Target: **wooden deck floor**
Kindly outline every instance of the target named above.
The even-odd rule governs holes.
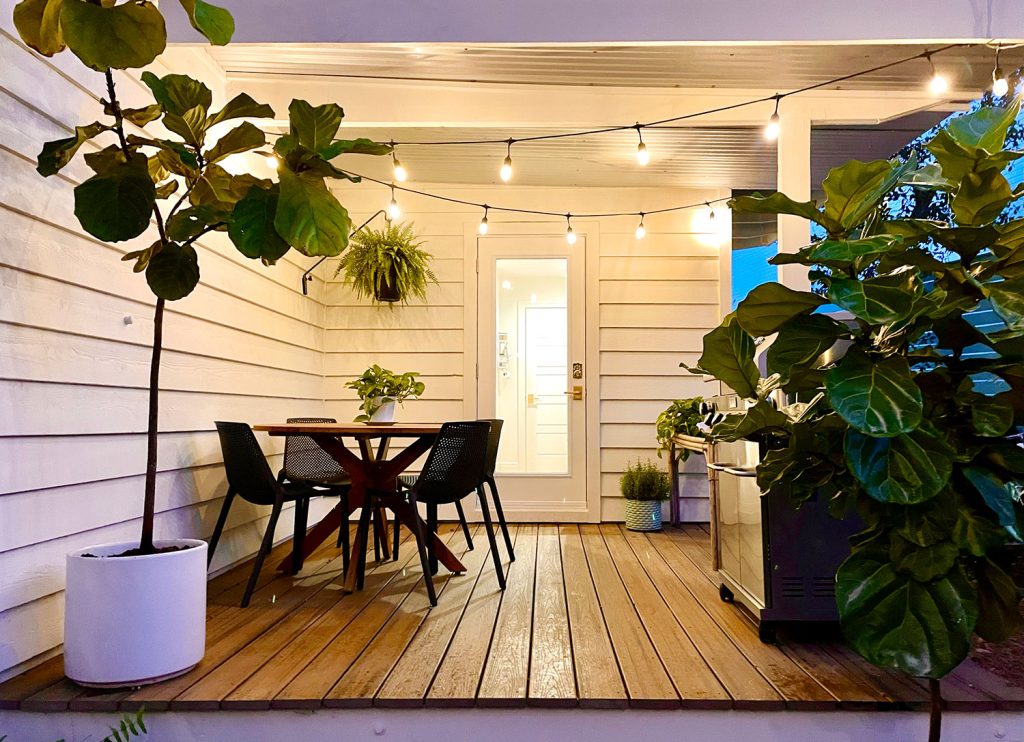
[[[839,643],[784,641],[780,646],[761,644],[751,621],[737,606],[721,603],[710,563],[708,534],[696,525],[648,535],[629,532],[617,525],[583,526],[514,526],[517,561],[510,567],[507,591],[498,591],[482,532],[472,552],[451,525],[442,530],[469,570],[463,575],[438,578],[439,606],[429,610],[414,549],[406,543],[399,561],[370,565],[365,590],[345,597],[339,589],[340,552],[325,545],[309,559],[303,573],[294,579],[266,571],[250,609],[237,608],[248,569],[242,565],[211,581],[207,655],[200,665],[185,676],[147,687],[110,692],[87,691],[63,679],[60,656],[0,686],[0,708],[43,711],[186,710],[344,707],[509,706],[753,709],[924,708],[926,695],[922,684],[869,666]],[[962,710],[1024,709],[1024,694],[969,661],[942,684],[950,708]]]

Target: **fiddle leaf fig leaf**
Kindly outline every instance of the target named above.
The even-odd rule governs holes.
[[[307,256],[333,256],[339,254],[347,247],[351,224],[348,213],[326,186],[322,178],[294,174],[285,168],[280,171],[280,191],[274,223],[277,233],[292,246]]]
[[[219,111],[211,115],[207,122],[207,129],[224,121],[236,118],[273,118],[275,114],[273,109],[270,105],[257,103],[252,97],[245,93],[241,93],[233,98]]]
[[[863,162],[852,160],[845,164],[830,170],[822,185],[826,198],[824,205],[824,213],[826,217],[840,224],[843,230],[849,230],[863,222],[869,213],[875,209],[880,201],[898,182],[901,170],[886,160]]]
[[[732,317],[703,337],[703,352],[698,362],[699,368],[724,382],[742,397],[754,397],[756,393],[756,386],[760,377],[753,360],[755,346],[753,338]]]
[[[139,108],[122,109],[121,113],[125,120],[139,127],[143,127],[159,118],[163,112],[161,104],[151,104],[151,105]]]
[[[360,138],[353,140],[335,140],[320,150],[319,154],[327,161],[343,154],[363,154],[380,156],[390,154],[392,150],[391,145],[376,142],[365,138]]]
[[[921,422],[923,411],[922,394],[912,378],[909,365],[905,358],[896,355],[873,361],[861,349],[851,348],[838,365],[826,374],[825,386],[829,401],[840,417],[860,432],[873,437],[892,437],[915,430]]]
[[[991,642],[1002,642],[1011,637],[1023,628],[1024,624],[1019,607],[1020,601],[1018,589],[1012,577],[990,559],[984,559],[975,570],[976,579],[978,584],[979,614],[975,629],[980,637]]]
[[[205,134],[205,124],[206,114],[205,109],[200,106],[195,106],[181,114],[165,113],[163,123],[167,129],[177,134],[187,143],[197,148],[202,146]]]
[[[74,54],[88,67],[103,72],[109,69],[141,68],[151,63],[166,48],[166,31],[163,17],[155,5],[145,0],[137,0],[119,5],[93,3],[86,0],[64,0],[60,13],[61,29],[65,41]]]
[[[1014,197],[1008,180],[998,170],[990,169],[979,173],[966,173],[951,201],[951,207],[958,224],[965,226],[980,226],[993,221]]]
[[[189,196],[192,205],[212,204],[226,212],[230,212],[235,204],[245,196],[251,186],[270,187],[270,180],[260,179],[249,174],[231,175],[219,165],[213,164],[205,168],[203,175],[195,184]]]
[[[308,101],[294,99],[289,106],[290,131],[298,144],[313,152],[319,153],[330,145],[337,132],[344,114],[343,109],[338,105],[331,103],[313,107]]]
[[[206,162],[215,163],[233,154],[245,152],[258,148],[266,143],[266,135],[261,129],[248,122],[244,122],[224,135],[205,153]]]
[[[1007,433],[1013,423],[1014,417],[1013,405],[1009,399],[1010,393],[1004,393],[993,396],[989,396],[974,394],[969,395],[969,410],[972,428],[978,435],[988,437],[1000,437]]]
[[[804,367],[809,365],[835,344],[837,340],[849,333],[845,326],[824,315],[814,314],[807,316],[799,315],[784,323],[778,330],[778,335],[768,348],[766,357],[768,373],[780,373],[786,379],[790,378],[794,367]]]
[[[964,148],[984,150],[989,153],[995,153],[1003,148],[1008,131],[1014,122],[1020,110],[1020,97],[1015,97],[1007,107],[987,106],[951,120],[945,129],[956,143]]]
[[[716,438],[724,441],[734,441],[768,431],[786,431],[791,427],[789,418],[766,399],[760,399],[742,415],[729,415],[714,427],[714,434]]]
[[[853,240],[824,240],[811,246],[807,253],[806,260],[813,263],[826,264],[836,263],[851,264],[864,258],[873,258],[889,251],[903,242],[903,238],[898,235],[881,234],[873,237]]]
[[[1015,482],[1005,482],[1000,479],[992,472],[980,467],[970,466],[962,469],[964,475],[997,517],[999,523],[1017,542],[1022,540],[1021,531],[1016,508],[1021,506],[1020,495]]]
[[[987,283],[985,288],[993,309],[1011,330],[1017,330],[1024,329],[1024,276],[1020,276],[1007,280]]]
[[[142,72],[141,79],[150,89],[155,99],[161,106],[165,112],[181,116],[191,109],[198,107],[206,112],[212,104],[212,91],[204,84],[185,75],[179,74],[168,74],[161,78],[150,71]]]
[[[146,280],[155,295],[169,301],[181,299],[191,293],[198,284],[200,277],[197,253],[191,245],[184,246],[172,243],[151,257],[146,268]]]
[[[729,208],[740,213],[785,214],[800,216],[815,222],[826,228],[831,233],[836,233],[842,230],[841,225],[829,216],[821,212],[814,201],[799,202],[792,199],[780,192],[774,192],[767,195],[757,193],[747,196],[739,196],[731,199],[728,203]]]
[[[276,184],[267,189],[252,187],[236,205],[232,213],[228,229],[229,238],[238,250],[247,257],[272,262],[282,257],[290,248],[289,244],[279,235],[274,226],[279,197],[279,186]]]
[[[117,165],[103,173],[92,176],[74,189],[76,217],[88,233],[101,240],[113,242],[128,240],[141,235],[149,226],[156,198],[155,186],[149,176],[147,158],[137,153],[131,160]]]
[[[64,0],[23,0],[15,6],[13,13],[13,21],[22,40],[31,48],[47,57],[54,56],[66,47],[60,25],[60,14]]]
[[[112,128],[99,122],[95,122],[85,126],[75,126],[75,136],[46,143],[37,158],[37,171],[44,176],[49,176],[57,173],[72,159],[83,143]]]
[[[878,438],[866,435],[850,428],[845,436],[845,456],[851,472],[869,495],[880,502],[907,505],[921,503],[939,494],[948,484],[953,468],[952,452],[942,440],[920,429],[909,433],[886,438]]]
[[[235,30],[234,19],[229,11],[201,0],[178,0],[188,15],[191,25],[204,36],[214,45],[225,45],[229,43]]]
[[[886,324],[905,319],[913,309],[915,300],[923,293],[923,286],[917,271],[911,269],[892,273],[865,280],[838,278],[831,280],[829,288],[829,299],[835,304],[862,319],[873,324]]]
[[[970,649],[970,640],[978,615],[977,593],[958,565],[938,579],[922,582],[895,570],[887,549],[861,549],[850,555],[837,572],[836,593],[842,627],[846,636],[856,651],[875,665],[900,670],[913,676],[937,678],[948,674],[966,657]]]
[[[737,306],[736,319],[740,326],[751,335],[756,337],[767,336],[777,331],[782,325],[798,315],[808,314],[827,302],[822,297],[810,292],[796,291],[774,281],[756,286]]]
[[[958,547],[950,541],[944,540],[931,545],[922,547],[894,534],[891,540],[890,549],[890,557],[896,571],[908,575],[921,582],[927,582],[948,573],[953,567],[959,555]]]
[[[184,241],[199,235],[209,227],[227,223],[228,213],[212,203],[181,209],[166,221],[166,233],[169,238],[176,241]]]

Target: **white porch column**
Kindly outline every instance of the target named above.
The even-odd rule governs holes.
[[[810,119],[808,112],[794,100],[783,101],[780,111],[781,126],[777,149],[777,189],[797,201],[809,200],[811,196],[810,174],[811,170]],[[810,243],[810,223],[802,217],[787,215],[779,215],[777,224],[779,252],[795,252]],[[807,277],[808,268],[798,265],[779,266],[779,282],[795,290],[810,290],[810,283]]]

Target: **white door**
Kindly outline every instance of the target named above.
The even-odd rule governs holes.
[[[575,246],[569,246],[563,238],[543,236],[495,236],[478,238],[478,417],[504,420],[495,479],[508,520],[572,521],[585,519],[587,512],[585,427],[586,423],[585,322],[585,239],[582,235]]]

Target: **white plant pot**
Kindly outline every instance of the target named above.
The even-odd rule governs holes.
[[[625,522],[628,529],[635,531],[657,531],[662,529],[662,506],[661,501],[643,500],[634,500],[626,499],[625,504]]]
[[[395,400],[391,400],[383,403],[376,410],[370,419],[370,423],[389,423],[395,421],[396,406],[397,404]]]
[[[156,542],[155,546],[189,546],[184,550],[139,556],[112,557],[138,546],[138,542],[103,544],[80,550],[67,555],[64,656],[66,676],[78,684],[95,687],[123,687],[156,682],[187,672],[203,658],[205,650],[207,566],[207,543],[200,540],[180,539]]]

